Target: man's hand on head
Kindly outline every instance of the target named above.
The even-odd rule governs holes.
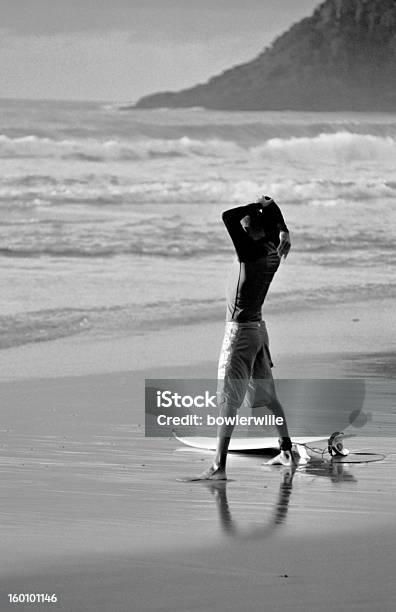
[[[284,231],[281,231],[279,235],[280,241],[277,251],[279,258],[283,258],[281,257],[283,256],[285,260],[290,250],[291,246],[290,236],[288,232]]]

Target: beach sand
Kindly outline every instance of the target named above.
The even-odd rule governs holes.
[[[198,473],[210,462],[211,454],[187,449],[172,439],[144,438],[144,378],[167,377],[203,378],[216,376],[216,363],[223,330],[222,322],[170,328],[137,336],[97,338],[85,335],[1,351],[0,395],[2,410],[0,445],[1,486],[1,610],[25,608],[77,611],[196,612],[258,610],[307,610],[390,611],[396,608],[394,507],[396,502],[395,463],[394,359],[391,334],[392,303],[369,302],[273,316],[268,321],[276,377],[370,377],[379,383],[372,385],[368,409],[379,407],[370,424],[347,443],[352,450],[382,452],[387,456],[382,462],[350,465],[309,464],[293,473],[284,468],[262,466],[268,455],[230,455],[227,484],[182,483],[176,479]],[[8,593],[57,593],[58,604],[8,604]]]

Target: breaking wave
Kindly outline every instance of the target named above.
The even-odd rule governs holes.
[[[240,152],[240,147],[235,143],[212,139],[205,140],[193,139],[185,136],[175,139],[151,139],[127,140],[115,139],[102,141],[95,139],[77,139],[57,140],[30,135],[17,138],[10,138],[4,135],[0,135],[0,158],[42,158],[57,157],[63,159],[83,160],[95,162],[103,162],[111,160],[137,161],[161,157],[180,157],[199,156],[222,157],[226,155],[234,156]]]
[[[40,207],[48,205],[79,204],[96,207],[102,207],[123,204],[130,205],[151,203],[174,204],[227,203],[246,202],[256,197],[263,189],[263,182],[251,180],[214,179],[198,180],[154,180],[150,182],[125,182],[112,175],[92,175],[74,180],[41,175],[36,177],[22,176],[9,180],[0,181],[0,206],[21,207]],[[377,198],[396,198],[396,182],[385,180],[381,178],[374,179],[366,178],[362,174],[353,180],[336,180],[322,179],[300,180],[288,178],[266,182],[265,189],[275,198],[284,203],[298,204],[303,203],[330,205],[344,204],[349,201],[369,200]],[[6,221],[0,219],[0,225],[16,223],[10,218]]]
[[[390,136],[382,137],[370,135],[353,134],[348,132],[338,132],[334,134],[323,133],[313,138],[306,137],[283,139],[276,138],[268,140],[264,145],[252,148],[252,153],[262,156],[263,158],[278,159],[282,161],[293,161],[297,160],[317,163],[318,157],[324,160],[337,162],[344,161],[364,161],[369,160],[388,161],[396,157],[396,140]]]
[[[242,141],[217,138],[193,138],[184,135],[178,138],[138,138],[131,140],[122,139],[100,140],[92,138],[59,140],[31,135],[15,138],[0,134],[0,158],[53,158],[81,160],[94,162],[119,161],[134,161],[177,157],[182,158],[195,157],[245,159],[257,157],[270,160],[316,162],[318,158],[337,161],[388,161],[396,156],[396,139],[391,136],[380,136],[339,131],[335,133],[321,133],[315,136],[294,136],[287,138],[269,138],[253,146],[246,146]]]

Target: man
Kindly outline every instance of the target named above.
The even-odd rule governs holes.
[[[291,246],[289,232],[279,208],[272,198],[263,195],[257,202],[225,211],[222,218],[234,245],[237,257],[233,264],[227,290],[227,303],[226,328],[219,363],[218,377],[219,381],[218,396],[220,416],[234,416],[246,398],[254,408],[263,404],[267,405],[276,416],[282,417],[283,425],[278,426],[280,453],[272,462],[288,465],[292,464],[291,443],[282,406],[277,399],[271,369],[272,365],[267,332],[262,316],[261,310],[270,285],[282,257],[286,259]],[[219,427],[216,453],[213,463],[198,479],[203,480],[226,480],[226,459],[233,426],[224,425]]]

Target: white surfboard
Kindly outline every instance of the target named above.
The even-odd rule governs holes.
[[[279,449],[278,437],[254,437],[238,438],[231,438],[229,449],[231,451],[247,451],[271,449]],[[179,436],[174,432],[174,437],[180,442],[191,447],[206,450],[216,450],[216,438],[193,436],[187,437]],[[320,442],[327,444],[328,436],[320,436],[304,437],[292,437],[293,444],[314,444]]]

